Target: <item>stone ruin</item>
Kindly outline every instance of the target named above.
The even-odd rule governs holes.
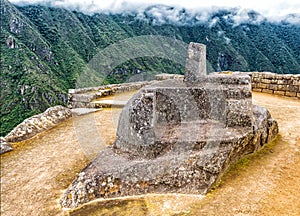
[[[206,74],[206,46],[201,44],[191,43],[189,47],[184,80],[177,79],[165,80],[143,88],[130,99],[120,115],[117,133],[117,138],[114,144],[101,152],[76,178],[66,191],[60,201],[61,205],[66,208],[74,208],[97,198],[108,198],[149,193],[175,193],[206,194],[219,179],[229,166],[231,164],[245,155],[256,151],[275,137],[278,132],[278,126],[276,121],[272,119],[267,109],[252,104],[251,81],[249,75],[237,74]]]

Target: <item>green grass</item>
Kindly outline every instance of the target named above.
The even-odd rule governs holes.
[[[251,154],[245,156],[234,163],[230,165],[226,172],[223,175],[220,180],[215,183],[211,189],[208,195],[212,195],[214,191],[223,186],[226,182],[231,181],[241,175],[245,172],[247,172],[250,167],[256,164],[261,162],[261,159],[266,157],[274,152],[274,149],[276,145],[279,141],[282,142],[281,137],[280,135],[277,135],[275,139],[268,143],[263,146],[263,148]]]

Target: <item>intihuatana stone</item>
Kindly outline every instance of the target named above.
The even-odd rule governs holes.
[[[230,164],[247,154],[253,153],[275,137],[278,132],[278,126],[276,121],[272,119],[268,111],[264,108],[252,104],[252,98],[250,77],[246,75],[234,74],[229,75],[223,74],[216,74],[205,76],[199,72],[197,67],[191,67],[187,74],[189,79],[180,79],[166,80],[143,88],[130,99],[120,115],[117,133],[117,138],[114,144],[106,149],[79,174],[64,194],[60,202],[63,207],[73,208],[97,198],[106,198],[149,193],[181,193],[204,194],[208,192],[213,185],[222,175]],[[188,58],[197,59],[197,55],[202,55],[200,50],[198,54],[189,54]],[[188,49],[195,49],[194,45]]]

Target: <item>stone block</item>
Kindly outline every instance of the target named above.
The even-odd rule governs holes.
[[[289,85],[289,91],[292,92],[299,92],[299,86],[295,85]]]
[[[300,80],[296,79],[295,81],[294,79],[292,84],[295,85],[300,86]]]
[[[274,79],[275,78],[275,74],[270,72],[264,72],[263,75],[264,78],[267,79]]]
[[[227,113],[226,114],[226,126],[229,127],[233,127],[237,126],[244,127],[252,127],[252,114],[253,116],[252,107],[252,101],[247,99],[243,100],[236,100],[230,99],[232,100],[227,100],[226,109]]]
[[[278,85],[274,84],[269,84],[268,89],[272,90],[276,90],[274,91],[278,90]]]
[[[88,104],[90,103],[86,102],[73,102],[73,101],[67,105],[69,106],[67,107],[76,108],[83,108],[88,107]]]
[[[276,74],[274,78],[274,79],[278,80],[282,80],[284,77],[284,75],[282,74]]]
[[[190,43],[188,49],[188,53],[186,62],[185,81],[190,82],[188,81],[193,81],[197,78],[202,77],[207,75],[206,68],[206,46],[203,44],[194,43]]]
[[[228,90],[223,91],[227,99],[240,99],[251,98],[252,96],[252,94],[250,86],[235,86],[229,85],[228,88]]]
[[[253,80],[258,81],[259,79],[258,80],[259,74],[258,72],[253,72],[251,73],[252,75],[252,79],[255,79]]]
[[[281,90],[279,87],[278,90],[289,91],[289,85],[282,85],[282,86]]]
[[[277,84],[280,85],[288,84],[287,80],[283,79],[278,79]]]
[[[296,97],[297,95],[297,93],[295,92],[291,92],[287,91],[285,95],[291,97]]]
[[[285,96],[283,95],[285,95],[285,91],[274,91],[274,94],[279,95]]]
[[[289,80],[294,76],[290,74],[286,74],[282,77],[286,80]]]
[[[265,77],[264,73],[258,72],[257,71],[258,75],[258,76],[260,79],[265,78]]]
[[[271,82],[271,84],[277,84],[278,82],[278,80],[276,79],[272,79]]]
[[[275,92],[273,90],[267,89],[263,89],[262,92],[265,93],[273,94]]]
[[[175,79],[184,79],[184,76],[183,75],[175,74],[159,74],[155,76],[156,78],[156,80],[162,81],[160,80]]]
[[[266,84],[260,83],[256,86],[259,88],[265,89],[269,86]]]
[[[256,83],[260,82],[260,79],[255,77],[256,78],[252,78],[252,83]]]
[[[261,82],[267,84],[271,84],[271,79],[262,79]]]
[[[277,85],[277,89],[280,91],[284,90],[284,85]]]
[[[256,92],[261,92],[263,90],[260,88],[253,88],[255,89],[251,89]]]
[[[95,99],[96,99],[96,94],[73,94],[72,97],[72,101],[75,102],[90,102]]]
[[[297,93],[297,98],[300,98],[300,93]]]
[[[69,89],[68,92],[70,94],[75,94],[75,91],[77,90],[73,89]]]

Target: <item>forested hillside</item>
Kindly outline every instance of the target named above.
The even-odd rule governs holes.
[[[164,36],[182,41],[187,44],[192,41],[207,44],[208,71],[230,70],[237,71],[270,71],[278,73],[300,73],[300,26],[286,22],[272,23],[266,21],[256,22],[258,15],[254,12],[248,12],[253,21],[237,25],[230,18],[235,10],[225,10],[216,12],[207,23],[194,22],[195,17],[189,17],[183,9],[182,16],[186,22],[177,23],[166,21],[160,22],[145,9],[143,19],[133,13],[129,14],[99,14],[87,15],[79,12],[58,8],[34,5],[19,7],[13,5],[6,0],[1,0],[1,74],[0,85],[1,89],[0,128],[0,135],[3,136],[24,119],[32,115],[43,111],[50,106],[67,103],[67,89],[76,87],[76,83],[90,61],[95,55],[108,46],[122,40],[138,36],[149,35]],[[161,57],[145,56],[130,60],[110,69],[98,84],[123,82],[128,80],[133,74],[154,72],[183,73],[184,65]]]

